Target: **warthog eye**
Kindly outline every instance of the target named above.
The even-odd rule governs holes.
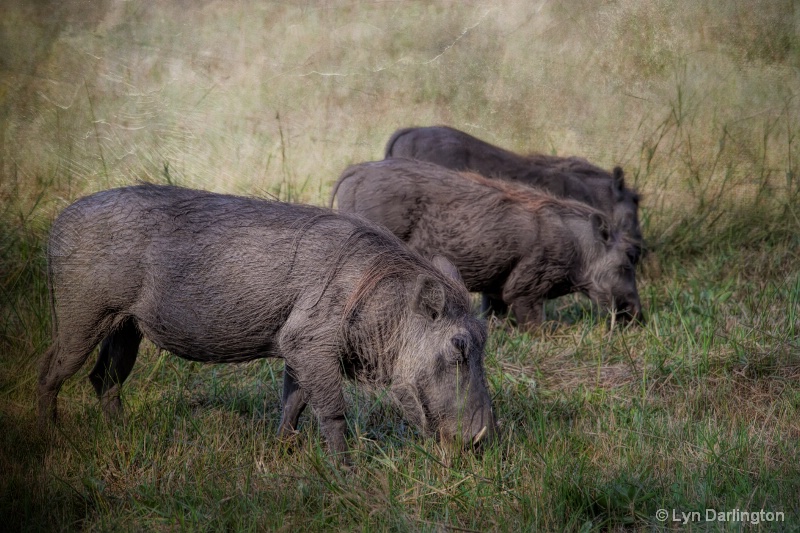
[[[453,363],[461,363],[466,361],[469,345],[469,340],[462,336],[456,336],[451,339],[452,344],[455,349],[455,353],[453,355]]]

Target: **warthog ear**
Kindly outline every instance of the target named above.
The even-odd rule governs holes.
[[[610,230],[608,220],[604,217],[597,213],[593,213],[590,217],[590,219],[594,233],[598,239],[605,243],[608,243],[610,239]]]
[[[439,255],[435,255],[431,261],[434,266],[441,272],[447,276],[459,282],[459,283],[463,283],[462,279],[457,269],[448,259],[443,256]]]
[[[445,295],[445,290],[439,281],[425,274],[420,274],[416,281],[411,300],[411,309],[416,312],[434,320],[438,319],[444,312],[446,300]]]
[[[612,172],[613,174],[613,179],[614,185],[618,190],[622,190],[625,186],[624,181],[624,172],[622,168],[618,166],[614,167]]]

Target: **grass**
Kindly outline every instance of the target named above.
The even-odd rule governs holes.
[[[761,2],[757,11],[743,0],[718,6],[653,2],[572,0],[559,3],[489,2],[165,3],[35,4],[12,2],[0,9],[0,350],[0,510],[5,530],[244,530],[551,531],[660,530],[677,528],[671,513],[741,510],[783,512],[784,522],[736,523],[694,521],[683,526],[693,530],[800,530],[800,222],[798,65],[797,7],[790,1]],[[325,205],[331,184],[348,163],[379,158],[390,133],[401,126],[447,123],[514,150],[582,155],[605,167],[622,164],[628,182],[643,192],[642,221],[649,252],[638,272],[639,291],[648,320],[644,327],[610,330],[581,296],[547,303],[547,325],[534,334],[521,334],[502,322],[492,322],[485,364],[502,437],[481,455],[456,452],[418,435],[385,400],[350,387],[348,420],[355,467],[344,471],[328,461],[313,418],[304,414],[301,433],[289,445],[276,439],[283,363],[263,361],[240,365],[206,366],[158,353],[147,341],[123,391],[124,421],[105,423],[84,368],[59,394],[63,418],[49,438],[36,431],[34,405],[38,359],[50,343],[43,246],[53,216],[82,194],[143,179]],[[666,523],[655,518],[659,508],[671,511]]]

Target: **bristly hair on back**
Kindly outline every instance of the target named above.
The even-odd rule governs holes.
[[[467,172],[459,172],[462,177],[473,182],[492,189],[501,193],[503,198],[530,208],[534,211],[547,208],[556,209],[561,213],[583,218],[587,218],[593,214],[598,214],[604,218],[608,218],[603,212],[589,205],[579,201],[555,196],[551,193],[543,189],[499,179],[490,179],[478,174]]]
[[[342,247],[339,261],[343,260],[345,256],[354,252],[360,242],[367,238],[374,257],[345,304],[343,315],[343,325],[348,323],[355,317],[359,310],[381,283],[392,280],[404,283],[410,279],[416,280],[418,274],[425,274],[435,279],[445,287],[448,294],[458,294],[457,300],[448,302],[461,312],[469,312],[470,306],[469,296],[465,286],[460,282],[442,273],[429,261],[410,249],[395,236],[388,231],[356,215],[347,215],[348,217],[361,222],[354,227],[353,231]]]

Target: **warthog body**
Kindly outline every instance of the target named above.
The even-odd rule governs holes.
[[[615,167],[611,173],[579,157],[562,157],[539,154],[523,156],[488,143],[459,130],[444,126],[399,129],[392,135],[385,148],[385,158],[398,157],[428,161],[454,170],[475,172],[485,177],[515,181],[546,190],[559,197],[581,201],[604,212],[634,246],[629,248],[634,264],[638,262],[642,252],[643,240],[638,216],[639,194],[625,186],[623,169]]]
[[[53,343],[43,358],[38,386],[40,424],[56,416],[56,397],[63,382],[82,366],[96,345],[102,341],[99,358],[89,377],[108,415],[120,409],[119,388],[131,371],[142,337],[185,359],[215,363],[239,362],[276,356],[286,360],[280,432],[293,430],[306,403],[312,405],[329,448],[334,452],[346,451],[342,379],[346,376],[371,386],[388,387],[390,396],[408,419],[426,432],[451,439],[460,434],[466,442],[494,432],[494,422],[483,369],[485,324],[470,313],[468,294],[461,281],[447,274],[446,261],[437,258],[438,267],[409,250],[395,236],[359,218],[319,208],[163,186],[144,185],[104,191],[81,199],[64,210],[52,225],[48,250],[48,270],[54,320]]]
[[[616,309],[621,319],[640,318],[641,311],[633,267],[628,254],[628,245],[613,229],[603,213],[583,203],[562,198],[526,186],[466,173],[460,173],[427,162],[394,158],[381,161],[358,164],[346,169],[335,186],[332,199],[337,198],[340,211],[356,213],[385,226],[416,250],[424,254],[436,253],[445,256],[457,267],[469,290],[484,293],[484,303],[509,305],[521,324],[536,325],[542,320],[543,300],[575,292],[584,293],[603,308]]]

